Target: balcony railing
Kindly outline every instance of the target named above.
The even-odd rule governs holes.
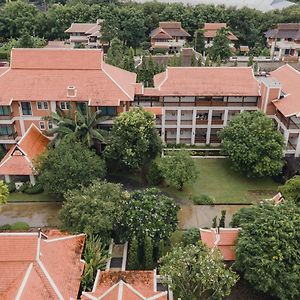
[[[287,129],[298,129],[300,128],[300,124],[295,123],[290,117],[288,118],[283,115],[283,114],[278,111],[277,111],[275,115],[276,115],[276,116],[284,125]]]
[[[0,120],[9,120],[13,118],[13,114],[11,111],[9,114],[5,115],[0,115]]]
[[[223,125],[224,121],[225,120],[219,119],[212,119],[211,124],[214,125]]]
[[[0,140],[15,140],[17,136],[17,133],[15,132],[11,134],[1,134],[0,132]]]

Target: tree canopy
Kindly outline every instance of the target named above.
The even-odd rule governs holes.
[[[236,260],[235,265],[237,269],[243,272],[245,278],[257,289],[270,294],[284,300],[300,299],[300,233],[299,229],[300,223],[300,208],[290,203],[277,206],[271,205],[257,205],[242,209],[233,216],[232,225],[242,227],[238,240],[236,251]]]
[[[63,139],[61,143],[53,149],[49,149],[47,153],[41,156],[37,164],[39,174],[38,179],[46,192],[61,198],[66,191],[76,188],[89,185],[94,179],[105,177],[105,162],[97,156],[95,152],[89,149],[75,138],[72,137]]]
[[[247,176],[260,177],[258,176],[276,175],[281,171],[283,164],[282,158],[284,146],[282,134],[277,131],[271,118],[267,117],[264,113],[260,111],[254,112],[244,112],[239,114],[231,120],[229,124],[220,132],[220,136],[223,141],[222,147],[224,151],[229,157],[233,164],[234,168],[245,173]]]
[[[148,112],[141,108],[135,108],[123,113],[117,117],[113,125],[111,133],[111,137],[105,149],[104,154],[108,161],[115,162],[121,166],[130,169],[141,169],[145,163],[154,158],[161,151],[161,140],[154,124],[154,116],[152,113]]]
[[[232,54],[230,46],[230,42],[228,38],[228,30],[224,28],[220,28],[222,29],[218,30],[214,39],[212,47],[209,49],[209,53],[213,61],[217,62],[218,60],[225,61],[225,62],[229,59]]]
[[[7,201],[7,199],[9,195],[9,190],[7,185],[1,180],[0,181],[0,205],[3,204],[5,204]]]
[[[161,267],[159,269],[161,275],[164,275],[164,280],[171,288],[175,293],[175,295],[183,300],[201,300],[224,299],[224,297],[229,295],[233,286],[237,281],[238,277],[230,268],[226,268],[221,253],[217,250],[212,252],[209,248],[200,242],[196,244],[190,244],[185,247],[181,245],[175,247],[160,260]]]
[[[298,175],[295,176],[287,181],[284,185],[279,187],[279,190],[282,194],[286,200],[289,200],[295,203],[299,206],[300,206],[300,176]]]

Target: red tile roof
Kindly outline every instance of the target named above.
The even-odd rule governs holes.
[[[229,261],[235,260],[235,247],[236,243],[239,233],[240,229],[238,228],[219,228],[219,232],[218,234],[217,229],[200,229],[200,234],[202,242],[208,246],[210,248],[218,248],[221,252],[223,256],[224,260]]]
[[[100,29],[99,25],[96,23],[72,23],[70,27],[66,30],[65,29],[65,33],[74,33],[78,32],[85,33],[90,33],[94,31],[95,29],[95,28],[99,27],[99,29]]]
[[[166,71],[154,76],[154,85],[159,91],[159,95],[170,96],[259,96],[259,82],[254,77],[252,67],[168,67]]]
[[[26,132],[22,138],[15,146],[11,148],[1,161],[0,166],[0,175],[33,175],[33,163],[36,158],[45,151],[50,140],[44,135],[41,132],[33,123]]]
[[[39,238],[37,233],[0,233],[1,256],[0,265],[0,299],[7,300],[15,299],[17,295],[21,297],[17,299],[27,300],[38,299],[57,299],[61,300],[72,298],[76,300],[80,284],[80,279],[83,268],[83,264],[80,260],[83,248],[85,235],[65,236],[58,238],[53,238],[43,239]]]
[[[89,101],[90,105],[101,105],[103,101],[108,100],[116,106],[118,106],[120,101],[132,101],[134,97],[134,85],[136,81],[136,74],[108,65],[103,62],[103,54],[101,50],[93,49],[44,49],[13,49],[11,68],[0,77],[0,105],[10,105],[11,101],[19,100],[38,101],[44,100],[67,101]],[[76,97],[68,97],[67,90],[70,85],[76,88]]]
[[[181,26],[181,22],[159,22],[159,27],[155,29],[150,33],[150,37],[155,38],[162,38],[181,37],[190,37],[190,34],[184,30]]]
[[[97,299],[101,298],[103,300],[144,300],[148,299],[167,300],[167,292],[159,292],[155,291],[154,282],[154,271],[124,271],[116,272],[106,271],[100,273],[93,292],[84,292],[81,298],[82,300]]]
[[[300,117],[300,72],[295,69],[287,64],[270,73],[272,74],[270,75],[280,81],[282,87],[282,91],[287,95],[283,98],[278,100],[272,101],[276,107],[281,113],[287,117],[295,115]]]
[[[156,116],[158,116],[162,115],[162,107],[144,107],[144,110],[152,113]]]
[[[204,26],[204,36],[207,38],[214,38],[216,35],[218,30],[222,29],[220,28],[225,28],[227,27],[226,23],[205,23]],[[228,39],[232,41],[237,41],[238,39],[233,33],[229,31],[228,34]]]

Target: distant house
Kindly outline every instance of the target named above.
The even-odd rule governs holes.
[[[235,259],[235,248],[237,240],[240,230],[240,228],[213,228],[209,229],[200,229],[200,234],[202,242],[212,249],[215,248],[219,249],[225,261],[234,261]]]
[[[277,57],[281,60],[286,61],[296,61],[300,60],[300,23],[284,23],[276,25],[278,26],[274,29],[271,29],[264,33],[267,39],[267,43],[270,48],[271,56],[273,57]]]
[[[162,300],[169,300],[173,299],[172,296],[168,298],[168,291],[161,291],[157,290],[157,277],[154,271],[100,271],[99,269],[95,280],[92,292],[83,292],[81,298],[83,300],[95,300],[100,299],[121,300],[145,300],[149,299]]]
[[[104,20],[99,20],[98,19],[96,23],[72,23],[70,28],[69,28],[64,32],[69,34],[69,41],[70,43],[79,44],[83,44],[88,48],[100,48],[101,46],[100,39],[101,35],[100,32],[103,21]]]
[[[9,183],[12,179],[15,182],[25,182],[29,181],[33,184],[35,184],[34,171],[34,160],[37,159],[40,154],[45,151],[50,140],[37,128],[33,122],[22,138],[9,150],[0,163],[0,175],[4,176],[5,182]]]
[[[214,39],[217,33],[217,31],[223,28],[227,28],[227,27],[226,23],[205,23],[204,26],[204,32],[205,44],[205,48],[210,48],[213,44]],[[228,31],[228,35],[227,36],[230,41],[230,47],[235,49],[235,42],[239,40],[238,39],[232,32]]]
[[[75,235],[62,235],[60,232],[56,231],[47,235],[39,233],[0,233],[0,300],[7,300],[15,299],[30,300],[38,299],[57,300],[77,299],[80,286],[81,276],[84,268],[84,264],[81,258],[85,240],[85,234]]]
[[[185,44],[187,40],[191,35],[183,29],[180,22],[159,22],[159,27],[153,30],[150,34],[151,41],[151,45],[152,49],[160,48],[165,49],[171,52],[178,52]]]

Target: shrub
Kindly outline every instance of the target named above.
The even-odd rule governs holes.
[[[203,194],[204,195],[196,196],[192,197],[192,200],[195,205],[212,205],[214,204],[214,200],[211,196]]]
[[[0,226],[0,231],[11,230],[11,225],[7,224],[3,224],[5,225]]]
[[[30,227],[27,223],[23,222],[17,222],[13,224],[12,224],[10,229],[13,230],[22,230],[26,231],[29,230]]]
[[[213,216],[215,217],[212,219],[212,228],[217,228],[217,216]]]
[[[30,187],[30,184],[27,182],[26,182],[22,184],[18,190],[19,192],[23,192],[28,188]]]
[[[144,258],[145,270],[152,270],[154,266],[153,259],[153,244],[152,239],[148,236],[146,236],[144,242]]]
[[[128,270],[138,270],[140,266],[139,265],[139,261],[138,248],[139,248],[137,239],[134,237],[133,237],[130,242],[128,255],[128,259],[127,266]]]
[[[223,227],[224,229],[225,225],[225,220],[226,214],[226,210],[222,210],[221,213],[221,218],[219,220],[219,227]]]
[[[148,175],[147,173],[146,179],[149,185],[156,186],[163,182],[163,178],[161,172],[158,165],[155,161],[152,161],[149,168]]]
[[[29,186],[25,188],[23,192],[27,194],[38,194],[43,192],[44,191],[42,186],[39,184],[34,184],[36,185],[31,186],[33,185],[29,185]]]
[[[5,204],[7,201],[7,199],[9,195],[9,190],[6,183],[3,182],[5,181],[0,180],[0,205],[3,204]]]
[[[184,246],[186,246],[191,244],[195,245],[199,242],[200,238],[200,233],[198,228],[192,228],[187,230],[183,233],[182,242]]]
[[[153,52],[154,56],[156,54],[161,54],[165,55],[166,53],[166,49],[158,48],[154,49],[153,48]]]
[[[10,194],[11,193],[16,191],[16,186],[14,182],[11,182],[7,184],[7,186]]]
[[[171,247],[174,247],[182,242],[183,236],[183,231],[181,230],[176,230],[176,231],[172,233],[171,238],[170,236]]]

